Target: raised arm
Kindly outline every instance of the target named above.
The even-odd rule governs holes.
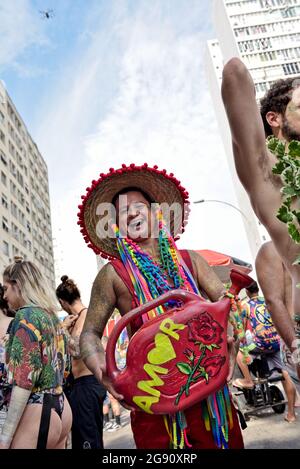
[[[109,379],[106,374],[105,353],[101,341],[103,331],[107,322],[114,310],[116,303],[116,297],[113,284],[114,270],[109,263],[101,269],[96,278],[93,285],[90,302],[88,309],[86,318],[80,338],[80,347],[81,357],[84,361],[86,365],[98,380],[103,383],[109,392],[117,399],[122,400],[123,396],[119,395],[114,389]]]
[[[232,58],[225,66],[223,71],[222,92],[222,96],[231,131],[233,150],[236,168],[240,180],[248,193],[252,194],[254,189],[270,177],[270,160],[268,152],[266,148],[264,128],[256,100],[254,83],[250,74],[246,67],[241,60],[237,58]]]

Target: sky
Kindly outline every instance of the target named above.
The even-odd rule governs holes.
[[[174,173],[190,193],[190,200],[215,199],[237,204],[233,186],[208,89],[204,58],[206,41],[215,37],[212,19],[211,0],[80,0],[41,1],[18,0],[0,0],[0,76],[48,166],[54,243],[57,277],[65,274],[76,281],[82,292],[84,302],[88,304],[92,283],[98,270],[94,252],[85,246],[77,225],[77,207],[90,182],[111,167],[120,167],[122,163],[155,164]],[[179,248],[200,249],[213,249],[253,263],[241,217],[237,210],[221,203],[204,203],[193,206],[188,227],[178,244]],[[53,17],[45,20],[40,12],[53,9]]]

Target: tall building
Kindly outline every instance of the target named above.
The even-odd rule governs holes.
[[[300,71],[300,0],[214,0],[214,21],[217,38],[207,42],[206,65],[210,90],[222,138],[240,209],[245,214],[244,222],[251,251],[254,257],[258,248],[269,236],[254,214],[247,195],[237,177],[233,159],[230,132],[220,92],[223,66],[231,57],[239,57],[245,64],[251,73],[256,89],[258,100],[262,97],[273,82],[280,78],[292,77],[298,79]]]
[[[54,267],[50,208],[47,166],[39,151],[37,146],[28,132],[26,127],[1,81],[0,82],[0,216],[2,227],[0,234],[0,271],[13,260],[14,256],[21,256],[25,259],[34,261],[48,280],[51,286],[55,286],[54,279]]]

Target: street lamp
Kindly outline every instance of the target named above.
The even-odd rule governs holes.
[[[228,202],[220,200],[214,199],[202,199],[192,202],[195,204],[204,203],[208,202],[219,203],[229,206],[239,212],[242,216],[245,221],[246,235],[247,233],[248,240],[252,254],[253,258],[255,258],[256,254],[262,243],[267,239],[264,235],[260,235],[258,228],[255,224],[254,219],[253,221],[246,216],[244,212],[234,205]],[[257,223],[260,225],[260,222]]]
[[[224,204],[233,208],[239,212],[249,224],[249,221],[245,214],[237,207],[234,205],[228,202],[220,200],[212,199],[201,199],[193,202],[194,204],[210,202],[219,203]]]

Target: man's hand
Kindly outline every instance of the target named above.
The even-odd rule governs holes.
[[[124,396],[116,391],[111,380],[107,375],[105,371],[101,368],[98,368],[97,372],[95,373],[95,377],[97,378],[100,383],[102,383],[107,390],[113,397],[119,401],[122,406],[128,410],[132,411],[136,409],[127,404],[124,400]]]
[[[227,377],[227,382],[230,382],[232,379],[236,362],[236,358],[239,348],[239,340],[235,340],[233,336],[227,336],[227,342],[229,358],[229,371]]]

